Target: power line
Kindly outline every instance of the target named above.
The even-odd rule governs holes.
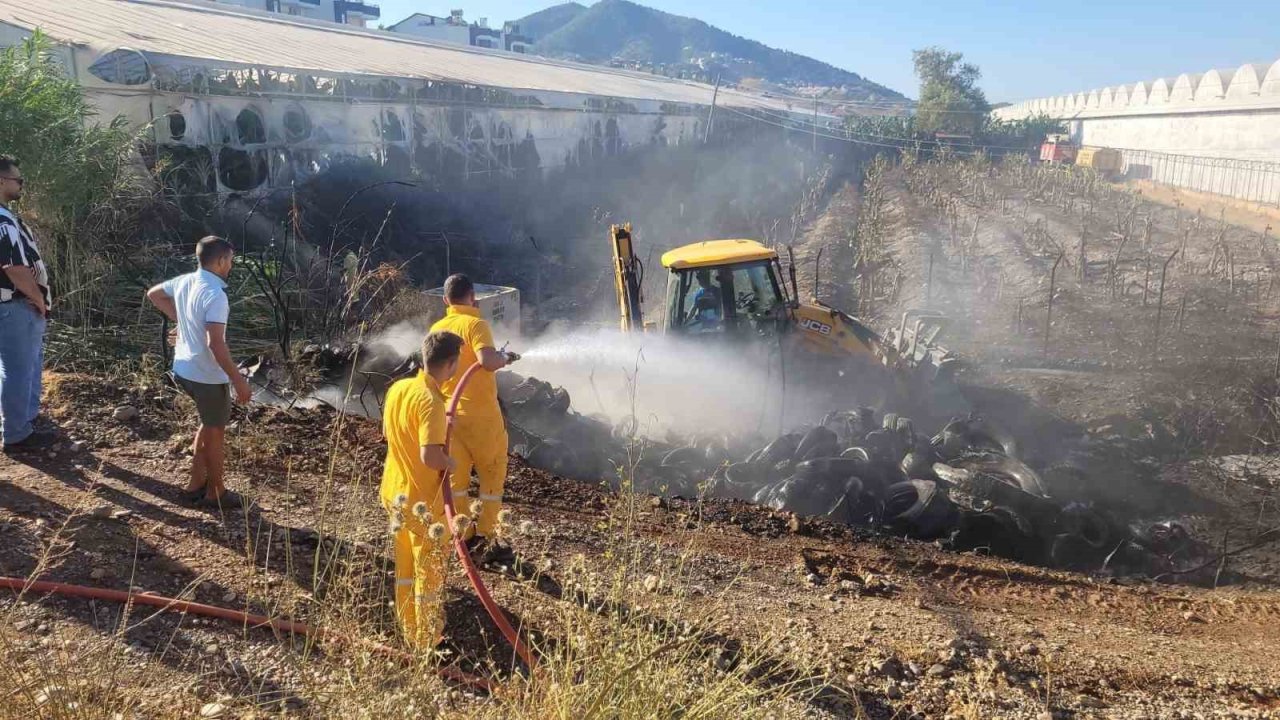
[[[903,138],[891,138],[903,144],[892,144],[861,139],[860,135],[853,133],[846,135],[838,135],[823,131],[819,132],[812,127],[806,130],[803,126],[789,125],[773,121],[733,108],[726,108],[727,111],[737,114],[767,125],[797,132],[812,133],[825,138],[864,145],[900,149],[912,149],[912,145],[931,144],[945,144],[938,141],[918,140]],[[1006,148],[999,146],[988,146],[971,144],[962,146],[946,145],[960,153],[974,154],[988,148],[997,149],[1008,149],[1026,152],[1031,148]],[[975,148],[970,150],[966,148]]]
[[[952,148],[971,148],[975,151],[984,150],[1004,150],[1020,152],[1029,152],[1034,148],[1027,146],[1008,146],[974,143],[949,143],[937,140],[908,138],[849,131],[844,135],[833,134],[828,126],[816,125],[812,123],[799,120],[792,120],[773,115],[767,116],[775,120],[781,119],[786,122],[772,122],[768,119],[734,109],[728,110],[772,126],[797,132],[814,133],[826,138],[884,147],[903,148],[924,145],[937,145]],[[900,144],[890,144],[874,142],[862,138],[873,138],[892,141]]]
[[[861,131],[857,132],[848,131],[848,134],[857,135],[860,137],[871,137],[881,139],[894,140],[898,140],[910,142],[932,143],[939,143],[941,141],[934,140],[907,138],[899,136],[875,134]],[[770,114],[771,117],[786,122],[792,122],[808,129],[804,131],[811,131],[813,123],[802,119],[793,119],[775,114]],[[1025,149],[1017,147],[1009,147],[989,145],[988,147],[1014,150]],[[958,143],[940,143],[952,146],[958,145]],[[818,127],[826,127],[832,129],[828,126],[823,126],[819,124]]]
[[[817,101],[833,107],[848,106],[862,106],[887,109],[898,108],[913,108],[917,106],[917,101],[905,100],[901,101],[887,100],[825,100],[816,97],[800,95],[783,91],[763,90],[751,91],[770,99],[796,100],[811,103]],[[1037,96],[1008,102],[1007,105],[1014,105],[1042,98]],[[740,85],[737,89],[745,91]]]
[[[965,144],[954,144],[933,140],[898,138],[850,132],[847,136],[837,135],[824,131],[815,133],[820,137],[863,145],[903,150],[908,149],[919,149],[925,145],[934,145],[943,146],[960,155],[972,155],[989,150],[1005,150],[1027,153],[1034,151],[1034,147],[1021,147],[971,143]],[[1280,171],[1280,162],[1272,160],[1254,160],[1239,158],[1178,154],[1163,150],[1113,147],[1108,148],[1124,153],[1159,155],[1197,162],[1214,161],[1244,163],[1270,167],[1258,168],[1266,171]],[[814,133],[812,126],[806,127],[803,122],[793,121],[788,124],[773,121],[732,108],[725,108],[730,112],[735,113],[764,124],[799,133]],[[861,139],[865,137],[877,137],[898,141],[895,143],[885,143]]]

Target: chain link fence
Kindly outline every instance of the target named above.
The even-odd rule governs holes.
[[[1280,206],[1280,162],[1259,161],[1173,154],[1154,151],[1121,149],[1123,160],[1123,178],[1145,180],[1176,187],[1216,194],[1272,206]]]

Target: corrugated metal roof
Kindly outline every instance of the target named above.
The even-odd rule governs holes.
[[[233,6],[199,2],[170,2],[161,0],[8,0],[0,4],[0,21],[28,29],[40,28],[54,40],[82,45],[103,52],[121,48],[162,55],[318,73],[366,75],[456,82],[507,89],[560,92],[709,105],[713,89],[708,85],[624,71],[432,42],[390,33],[261,13]],[[787,109],[785,102],[737,90],[721,89],[718,103],[743,108]]]

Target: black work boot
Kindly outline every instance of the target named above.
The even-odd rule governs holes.
[[[5,443],[2,450],[6,453],[15,453],[40,451],[50,449],[56,442],[56,437],[53,433],[46,431],[35,431],[22,440],[11,443]]]
[[[515,556],[510,546],[498,540],[478,535],[467,541],[467,547],[473,562],[478,566],[510,565],[514,562]]]

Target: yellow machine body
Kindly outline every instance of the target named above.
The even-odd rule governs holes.
[[[731,346],[745,342],[776,343],[785,366],[808,376],[828,371],[851,382],[886,392],[917,394],[919,388],[937,385],[936,380],[949,378],[957,360],[934,342],[947,320],[941,313],[918,309],[904,313],[900,324],[882,336],[851,315],[814,300],[808,303],[799,302],[794,261],[789,262],[785,272],[777,251],[752,239],[720,239],[694,243],[666,251],[660,259],[668,273],[666,298],[661,325],[662,333],[679,335],[689,341],[717,343]],[[615,225],[610,229],[622,330],[639,331],[647,328],[640,308],[644,269],[635,254],[630,225]]]
[[[1081,148],[1077,154],[1076,161],[1077,166],[1090,168],[1104,175],[1114,175],[1119,173],[1122,168],[1123,162],[1120,152],[1112,148],[1094,147],[1087,146]]]
[[[615,289],[620,310],[620,327],[624,332],[643,329],[642,306],[643,299],[642,290],[643,271],[634,251],[630,222],[622,225],[611,225],[610,235],[614,266]]]
[[[817,304],[803,304],[788,294],[777,252],[753,239],[721,239],[694,243],[668,251],[661,256],[662,265],[669,271],[668,302],[663,324],[665,332],[709,331],[688,318],[688,297],[700,275],[709,286],[730,290],[735,293],[735,301],[710,310],[715,323],[722,326],[732,320],[751,322],[758,331],[764,330],[763,323],[798,331],[791,338],[803,348],[816,354],[835,357],[857,355],[869,359],[879,358],[882,353],[880,337],[854,318],[837,310]]]

